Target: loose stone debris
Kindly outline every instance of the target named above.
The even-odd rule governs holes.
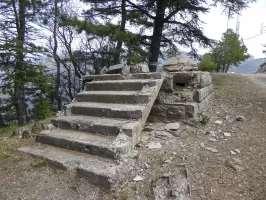
[[[162,148],[162,147],[161,143],[157,142],[151,142],[146,146],[150,149],[158,149]]]
[[[225,132],[222,134],[226,137],[231,137],[231,133],[227,132]]]
[[[169,131],[169,130],[174,131],[181,129],[180,128],[180,124],[176,122],[177,123],[170,123],[166,125],[165,129]]]
[[[144,179],[140,176],[136,176],[133,180],[133,181],[138,182],[143,180]]]
[[[213,122],[216,123],[214,124],[220,125],[224,122],[223,121],[217,120]]]
[[[213,152],[214,153],[218,153],[218,150],[214,148],[208,147],[206,147],[207,150]]]
[[[237,116],[236,119],[236,121],[241,121],[239,122],[243,121],[246,121],[246,118],[243,116]]]

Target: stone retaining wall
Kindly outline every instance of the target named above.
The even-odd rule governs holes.
[[[209,72],[189,71],[182,71],[178,72],[167,72],[165,79],[159,94],[153,107],[148,121],[154,121],[171,122],[179,120],[186,122],[196,122],[200,121],[202,115],[209,105],[212,97],[213,89],[212,78]]]

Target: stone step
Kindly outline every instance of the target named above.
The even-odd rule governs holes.
[[[100,158],[96,156],[92,156],[87,154],[59,148],[54,147],[47,145],[37,143],[35,145],[27,147],[22,147],[18,149],[18,151],[29,154],[33,156],[40,158],[45,159],[51,164],[63,169],[76,170],[78,174],[79,174],[88,179],[92,183],[105,188],[109,190],[117,178],[117,171],[119,170],[119,166],[109,159]]]
[[[112,143],[115,139],[115,137],[107,137],[105,136],[87,133],[75,131],[70,131],[58,129],[53,129],[55,130],[49,131],[50,130],[43,131],[39,134],[36,137],[36,142],[37,142],[54,146],[80,152],[82,153],[86,153],[103,157],[115,159],[115,153],[113,149],[111,147]]]
[[[145,104],[149,102],[151,93],[142,93],[134,91],[83,91],[85,92],[78,93],[76,96],[76,100],[79,102],[91,102],[108,103],[127,104]]]
[[[96,81],[113,80],[120,80],[137,79],[161,79],[165,76],[163,75],[165,74],[157,72],[159,73],[146,73],[130,74],[126,75],[120,74],[114,74],[96,75],[91,75],[83,76],[82,78],[84,83],[85,82]]]
[[[113,80],[97,81],[87,82],[85,85],[85,91],[136,91],[141,90],[145,87],[152,87],[156,86],[156,80],[144,79],[133,79],[135,80],[130,79],[128,80]]]
[[[72,115],[84,115],[91,116],[106,117],[117,118],[136,119],[140,119],[142,118],[142,114],[145,107],[145,105],[141,106],[140,105],[120,104],[97,103],[90,102],[79,102],[71,104],[71,111]]]
[[[102,134],[102,135],[111,136],[117,136],[119,133],[121,128],[125,127],[129,127],[131,128],[125,128],[125,131],[131,131],[132,127],[126,125],[128,124],[132,125],[130,124],[139,123],[136,121],[123,119],[105,118],[101,117],[85,116],[82,115],[78,116],[61,116],[51,120],[54,126],[60,128],[64,129],[80,131],[84,132]]]

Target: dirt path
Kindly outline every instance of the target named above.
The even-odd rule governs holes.
[[[194,148],[194,154],[189,157],[189,161],[191,176],[190,181],[192,185],[192,199],[209,199],[222,200],[226,199],[257,200],[262,200],[266,199],[266,157],[265,153],[266,147],[266,113],[266,75],[230,75],[213,75],[215,86],[215,98],[212,106],[209,112],[210,120],[209,124],[193,137],[188,138],[186,143],[191,143],[190,148]],[[236,116],[245,116],[245,121],[236,121]],[[217,153],[210,152],[206,147],[216,149]],[[206,131],[213,131],[214,136],[206,135]],[[221,125],[213,123],[217,120],[222,121]],[[229,137],[225,137],[225,132],[231,133]]]
[[[260,87],[266,88],[266,74],[245,74],[247,75],[242,75],[246,77],[256,84],[262,86]]]

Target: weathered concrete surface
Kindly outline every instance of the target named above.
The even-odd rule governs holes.
[[[53,125],[56,127],[63,129],[74,130],[86,132],[97,133],[104,135],[110,136],[114,136],[118,135],[122,126],[130,122],[129,120],[125,119],[117,119],[107,118],[88,116],[65,116],[61,117],[58,117],[52,120]]]
[[[201,102],[209,95],[213,92],[213,86],[212,84],[204,88],[197,90],[194,96],[194,101],[199,103]]]
[[[139,79],[160,79],[164,77],[164,74],[160,73],[140,73],[138,74],[130,74],[126,75],[120,74],[115,74],[97,75],[86,75],[82,77],[83,81],[88,82],[93,81],[97,81],[114,80],[122,80]]]
[[[176,92],[178,91],[170,92],[160,91],[160,92],[157,98],[158,102],[158,103],[163,104],[172,104],[188,102],[193,102],[194,100],[194,96],[195,92],[191,91],[184,91]]]
[[[171,58],[166,62],[164,66],[164,70],[168,72],[183,71],[189,71],[196,70],[196,64],[194,60],[191,57],[187,56],[176,56]]]
[[[134,105],[130,104],[115,104],[97,103],[89,102],[91,103],[83,102],[79,102],[71,104],[71,108],[69,105],[70,112],[74,115],[78,115],[104,117],[116,118],[135,119],[140,119],[142,118],[142,114],[144,111],[145,106]]]
[[[137,79],[133,80],[119,80],[101,81],[95,81],[89,82],[85,84],[85,90],[88,91],[135,91],[142,90],[144,86],[145,87],[152,87],[156,86],[156,80],[142,80]]]
[[[37,135],[36,138],[36,142],[37,142],[54,146],[79,152],[94,155],[96,155],[108,158],[115,158],[115,153],[113,149],[111,147],[112,143],[115,138],[116,137],[104,137],[101,135],[86,133],[74,131],[64,130],[59,129],[55,129],[51,131],[44,131]]]
[[[58,128],[51,131],[45,131],[36,137],[36,141],[42,144],[40,147],[36,146],[30,148],[22,149],[22,151],[47,159],[56,164],[62,166],[75,169],[80,173],[85,176],[92,182],[108,188],[129,169],[127,166],[124,168],[119,166],[124,165],[124,162],[134,155],[134,148],[140,138],[140,133],[143,128],[145,123],[162,85],[164,76],[157,73],[145,73],[141,74],[136,74],[126,75],[120,74],[97,76],[88,76],[85,78],[86,84],[86,91],[77,94],[75,101],[67,106],[66,116],[60,116],[52,120],[53,125]],[[108,166],[109,160],[101,160],[104,158],[112,159],[117,165],[118,171],[107,171],[102,174],[101,169],[96,171],[99,162],[107,162],[102,166]],[[85,160],[80,163],[78,158],[72,156],[73,153],[77,153],[79,158]],[[88,163],[93,166],[87,167]],[[43,144],[50,146],[45,146],[45,151]],[[95,159],[99,161],[94,163]],[[115,173],[115,179],[112,178]],[[95,155],[92,157],[87,155]],[[65,151],[69,152],[66,155]]]
[[[129,66],[125,64],[119,64],[111,66],[110,66],[107,72],[109,74],[121,74],[119,73],[124,74],[129,74],[130,72],[130,66]]]
[[[155,104],[152,109],[151,113],[149,117],[149,121],[156,122],[154,121],[171,122],[175,122],[178,120],[184,121],[192,119],[198,120],[199,110],[197,103],[176,103],[174,104],[169,104],[165,105]]]
[[[100,75],[103,75],[107,73],[108,72],[108,68],[106,66],[102,68],[100,72]]]
[[[139,73],[147,73],[149,72],[149,68],[147,64],[141,63],[139,64],[138,64],[130,66],[130,73],[134,73],[132,74]]]
[[[81,175],[86,175],[89,181],[102,187],[109,189],[115,182],[118,177],[116,172],[121,168],[111,160],[107,159],[100,159],[97,157],[86,154],[63,149],[50,146],[46,145],[40,145],[36,144],[36,145],[29,147],[22,147],[18,149],[19,151],[41,158],[45,159],[51,164],[63,169],[75,170]]]
[[[149,93],[141,93],[134,91],[83,91],[85,92],[78,93],[76,96],[76,100],[79,102],[93,102],[108,103],[112,103],[131,104],[145,104],[149,102],[151,94]]]

